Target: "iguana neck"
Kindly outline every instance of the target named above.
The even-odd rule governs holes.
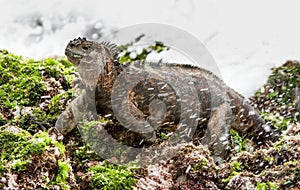
[[[118,61],[114,60],[110,60],[104,67],[103,70],[100,75],[99,75],[95,93],[95,97],[96,103],[100,103],[103,105],[96,105],[97,108],[102,107],[102,109],[96,111],[99,113],[107,115],[108,114],[112,114],[111,101],[111,96],[113,88],[118,76],[124,69],[123,67]]]

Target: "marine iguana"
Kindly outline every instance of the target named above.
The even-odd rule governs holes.
[[[224,158],[230,127],[241,133],[260,141],[264,141],[275,136],[274,128],[265,122],[255,109],[250,105],[244,97],[229,87],[213,73],[205,69],[185,64],[157,63],[150,63],[143,61],[139,61],[132,63],[120,64],[118,60],[118,52],[115,44],[104,42],[100,43],[89,41],[84,38],[78,38],[69,42],[65,51],[67,58],[77,67],[85,88],[84,92],[74,100],[71,103],[57,121],[56,126],[62,134],[67,134],[77,125],[75,120],[77,116],[74,110],[79,110],[79,113],[87,113],[80,116],[88,120],[97,120],[97,114],[114,116],[130,131],[134,131],[142,135],[144,142],[153,143],[160,132],[171,134],[177,130],[181,134],[185,132],[186,136],[191,138],[192,133],[205,129],[205,134],[200,143],[209,145],[213,150],[213,155],[217,158]],[[196,125],[193,131],[185,129]]]

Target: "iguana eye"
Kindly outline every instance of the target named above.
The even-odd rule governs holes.
[[[83,46],[82,48],[83,50],[87,50],[91,47],[89,46]]]

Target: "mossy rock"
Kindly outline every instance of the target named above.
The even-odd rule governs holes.
[[[266,120],[272,123],[276,127],[280,130],[285,130],[289,124],[299,122],[300,118],[299,110],[297,108],[297,101],[295,95],[295,91],[300,84],[300,63],[297,61],[288,61],[280,67],[273,68],[271,74],[268,79],[266,84],[259,90],[255,94],[251,99],[255,107],[257,107]]]
[[[73,94],[70,88],[70,84],[73,78],[73,74],[75,70],[71,63],[63,59],[46,59],[41,61],[37,61],[30,59],[24,59],[20,56],[15,55],[5,50],[0,52],[0,126],[9,123],[21,128],[28,130],[33,134],[41,130],[46,130],[53,126],[58,116],[65,108],[67,101],[71,98]]]
[[[72,176],[69,170],[70,166],[69,167],[65,153],[65,146],[58,139],[62,139],[60,134],[55,129],[51,129],[47,132],[40,132],[33,135],[22,129],[9,125],[5,125],[0,128],[0,145],[1,151],[0,158],[0,178],[2,179],[1,188],[7,188],[16,189],[20,188],[31,189],[50,189],[56,186],[62,189],[71,189],[71,187],[76,187],[76,184],[72,180]]]

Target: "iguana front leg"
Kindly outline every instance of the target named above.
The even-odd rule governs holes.
[[[68,105],[66,109],[60,116],[57,120],[55,124],[55,126],[59,131],[61,134],[65,135],[72,131],[78,124],[82,124],[87,121],[99,120],[98,119],[95,104],[93,104],[92,98],[87,95],[86,91],[84,91],[81,95],[76,98]]]
[[[66,110],[62,113],[60,115],[55,124],[55,126],[61,134],[65,135],[69,133],[71,131],[76,127],[76,122],[74,116],[72,112],[72,103],[74,102],[71,102],[70,105],[67,106]]]

